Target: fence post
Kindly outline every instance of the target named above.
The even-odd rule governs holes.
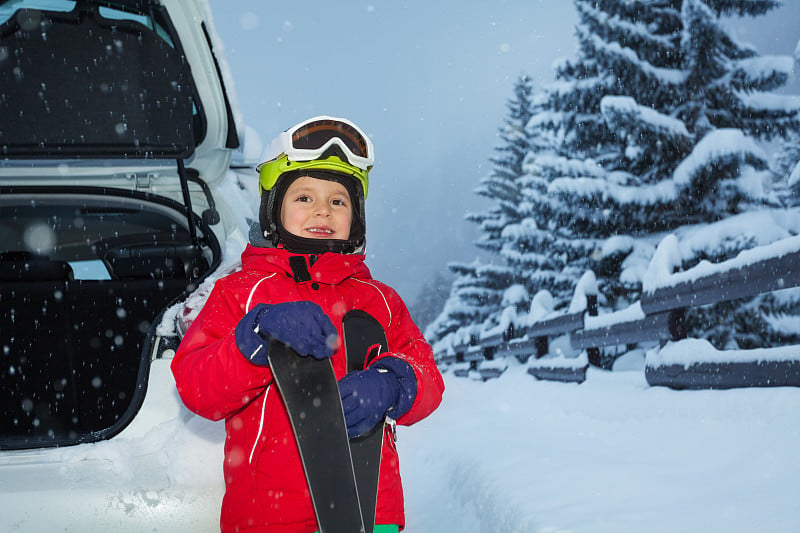
[[[485,360],[489,361],[494,360],[495,353],[497,352],[497,347],[487,347],[483,349],[483,354],[484,360]]]
[[[587,306],[587,311],[589,316],[598,316],[598,298],[597,294],[586,294]],[[599,368],[601,365],[600,349],[597,347],[591,347],[586,349],[589,363]]]
[[[547,336],[535,337],[536,359],[540,358],[546,355],[549,351],[549,342]]]
[[[686,308],[681,308],[673,310],[669,313],[668,324],[669,332],[671,336],[671,340],[675,341],[685,339],[687,338]]]

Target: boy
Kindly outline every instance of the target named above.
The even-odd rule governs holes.
[[[181,398],[190,410],[209,419],[226,421],[224,472],[226,485],[221,518],[221,531],[276,532],[315,532],[318,528],[305,476],[288,416],[272,377],[267,358],[268,339],[273,338],[289,345],[302,356],[331,359],[340,390],[349,437],[362,435],[389,418],[407,426],[429,415],[440,403],[444,386],[430,349],[395,290],[373,279],[364,262],[366,216],[363,205],[368,192],[368,174],[374,162],[372,142],[356,125],[342,118],[314,117],[280,134],[268,147],[258,168],[261,193],[260,228],[242,254],[242,270],[218,280],[207,302],[181,342],[171,366]],[[374,358],[365,369],[346,374],[346,359],[342,339],[342,317],[351,310],[363,310],[378,320],[386,332],[389,351]],[[388,424],[384,426],[375,533],[397,531],[404,528],[403,500],[397,453]]]

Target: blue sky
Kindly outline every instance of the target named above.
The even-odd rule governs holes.
[[[552,81],[552,65],[556,59],[573,56],[577,47],[572,30],[577,19],[571,2],[564,0],[498,0],[493,2],[463,1],[457,4],[417,0],[360,2],[266,2],[254,0],[210,0],[215,26],[222,39],[235,82],[237,98],[246,123],[258,131],[265,142],[280,131],[307,117],[322,114],[351,118],[370,135],[375,145],[376,157],[367,204],[368,224],[368,263],[375,277],[393,286],[411,304],[423,283],[451,261],[470,261],[479,254],[472,244],[477,235],[474,226],[462,220],[466,212],[485,209],[489,204],[472,192],[490,168],[488,163],[515,79],[522,73],[529,74],[537,85]],[[735,21],[736,34],[765,54],[791,54],[800,38],[800,1],[789,0],[784,7],[757,21]],[[791,92],[800,93],[800,84],[794,81]]]

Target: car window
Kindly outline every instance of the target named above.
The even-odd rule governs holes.
[[[174,28],[165,10],[145,2],[108,1],[79,3],[63,0],[0,0],[0,24],[4,26],[0,43],[0,83],[5,84],[6,100],[0,100],[0,112],[9,118],[0,128],[0,144],[11,157],[55,157],[63,154],[69,157],[123,157],[161,154],[170,157],[188,157],[205,136],[205,117]],[[61,135],[32,125],[41,121],[57,121],[65,126]],[[178,123],[188,127],[171,129],[166,125]],[[105,114],[97,111],[106,108],[116,110]],[[16,106],[11,113],[10,101]],[[89,33],[93,38],[82,38]]]
[[[72,270],[74,275],[74,279],[79,280],[108,280],[112,278],[109,271],[105,264],[100,259],[90,260],[69,261],[68,263]]]
[[[0,2],[0,23],[4,23],[19,9],[37,9],[41,10],[69,12],[76,6],[76,1],[60,0],[7,0],[4,2]]]
[[[76,1],[62,0],[8,0],[0,3],[0,24],[9,20],[19,9],[29,9],[42,10],[66,13],[72,11],[76,5]],[[153,28],[148,16],[123,11],[107,7],[100,7],[100,14],[105,18],[121,20],[134,20],[146,26]]]
[[[72,11],[76,5],[76,1],[64,0],[8,0],[4,2],[0,2],[0,24],[7,22],[19,9],[31,9],[66,13]],[[174,47],[174,44],[166,31],[146,14],[141,14],[115,9],[110,7],[100,6],[99,13],[105,18],[119,20],[132,20],[157,31],[160,36]]]

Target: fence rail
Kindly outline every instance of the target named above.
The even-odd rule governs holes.
[[[686,338],[685,309],[675,309],[675,310],[647,315],[638,320],[619,322],[600,328],[585,328],[572,332],[570,340],[572,347],[576,349],[584,349],[607,346],[632,344],[647,340],[669,341]]]
[[[547,317],[529,325],[521,331],[512,328],[478,338],[473,335],[469,342],[452,346],[451,352],[438,358],[443,363],[464,362],[485,378],[495,377],[498,373],[496,365],[482,371],[480,362],[513,356],[523,362],[533,357],[539,361],[529,366],[528,372],[540,379],[579,381],[585,380],[585,369],[576,368],[575,361],[542,359],[548,352],[550,339],[568,334],[572,348],[586,351],[588,364],[600,365],[599,347],[631,345],[649,341],[664,343],[687,338],[686,317],[687,309],[800,286],[800,237],[792,237],[788,251],[779,246],[775,255],[746,262],[742,256],[714,265],[708,263],[674,275],[654,289],[643,293],[633,318],[630,313],[620,313],[619,320],[608,314],[597,318],[597,295],[587,294],[587,310]],[[749,386],[800,386],[800,345],[791,356],[765,362],[753,360],[705,361],[699,358],[691,364],[647,363],[645,373],[648,383],[676,388],[725,388]],[[701,274],[710,268],[712,273]]]
[[[697,307],[724,301],[750,297],[782,289],[800,286],[800,251],[782,256],[762,260],[754,263],[732,268],[715,274],[679,283],[673,286],[661,287],[649,293],[644,293],[641,299],[642,311],[648,314],[680,308]]]

